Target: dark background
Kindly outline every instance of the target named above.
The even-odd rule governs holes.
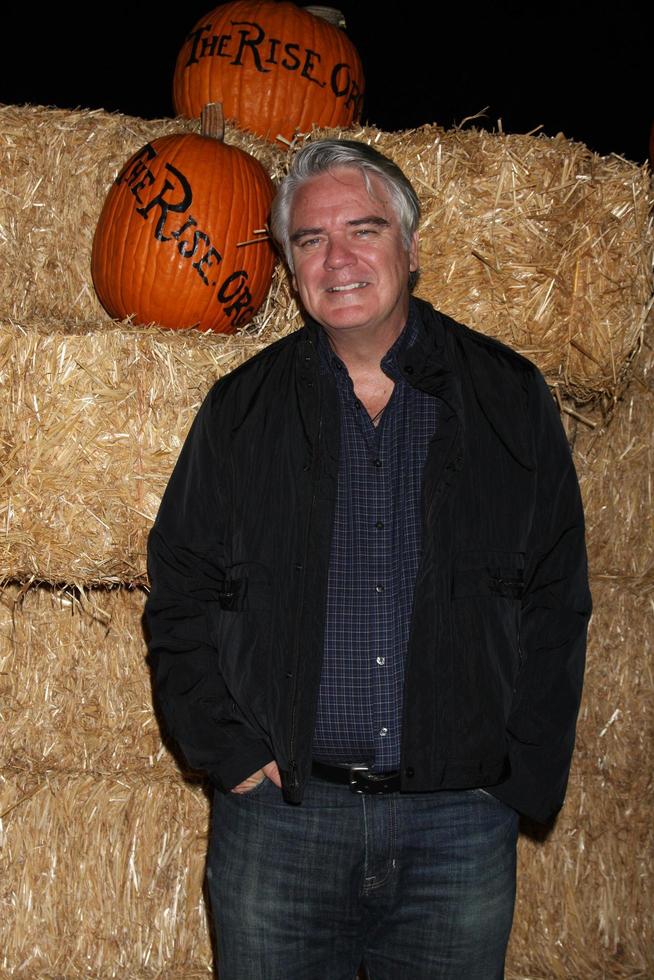
[[[618,3],[606,14],[597,4],[548,4],[488,3],[485,7],[460,3],[417,5],[408,2],[375,3],[370,0],[333,0],[346,16],[349,35],[361,54],[367,87],[363,119],[388,131],[434,122],[448,128],[485,109],[486,116],[473,124],[495,130],[500,119],[504,132],[526,133],[540,127],[548,136],[561,132],[603,154],[616,153],[639,162],[646,160],[654,105],[652,97],[652,18],[647,4]],[[99,5],[77,14],[66,4],[20,6],[2,14],[3,54],[0,72],[0,102],[106,109],[149,118],[173,115],[171,87],[176,55],[189,31],[215,4],[191,0],[177,6],[157,5],[151,1]],[[423,11],[432,9],[439,27],[429,27]]]

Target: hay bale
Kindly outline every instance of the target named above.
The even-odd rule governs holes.
[[[645,626],[651,617],[651,604],[647,596],[635,596],[614,583],[593,583],[595,610],[590,630],[588,668],[578,731],[578,740],[567,801],[547,840],[522,835],[519,844],[518,896],[508,962],[509,980],[569,980],[573,978],[613,980],[654,975],[654,928],[651,917],[654,834],[651,819],[654,702],[651,672],[652,636]]]
[[[0,715],[0,968],[1,977],[48,978],[209,978],[212,974],[208,923],[202,892],[209,815],[208,798],[201,784],[187,782],[162,744],[152,704],[141,622],[144,593],[123,588],[83,594],[41,587],[21,588],[6,588],[0,601],[0,667],[2,711]]]
[[[654,975],[654,928],[651,917],[653,832],[650,813],[654,778],[654,686],[651,669],[654,639],[651,630],[654,541],[654,513],[652,505],[652,432],[654,428],[654,353],[647,338],[644,358],[606,433],[572,425],[576,462],[585,503],[594,609],[589,631],[588,662],[568,798],[554,829],[545,841],[522,836],[519,848],[521,869],[508,972],[509,980],[566,980],[573,978],[634,978]]]
[[[154,782],[151,777],[101,777],[97,774],[0,776],[0,965],[0,976],[34,980],[80,978],[211,978],[211,952],[202,890],[207,836],[207,799],[201,789],[168,780]]]
[[[152,704],[151,687],[141,620],[145,596],[141,590],[118,589],[89,593],[43,588],[13,588],[7,588],[0,597],[0,661],[1,693],[0,738],[3,771],[36,775],[43,779],[53,772],[66,772],[127,775],[135,771],[156,781],[164,775],[180,777],[176,762],[164,747]]]
[[[87,585],[97,583],[145,583],[145,541],[161,496],[195,412],[213,380],[239,364],[265,345],[258,337],[210,337],[204,334],[123,328],[67,332],[48,323],[30,327],[0,326],[0,465],[5,489],[0,507],[0,578],[27,582],[34,579]]]
[[[369,141],[396,160],[415,183],[422,200],[423,278],[418,292],[441,309],[527,353],[568,397],[609,407],[627,379],[651,293],[652,236],[649,221],[649,172],[617,157],[602,158],[562,137],[512,136],[475,131],[447,131],[431,126],[393,135],[373,129],[319,131],[314,135],[347,136]],[[150,138],[190,126],[180,120],[145,121],[96,111],[68,111],[10,106],[0,110],[0,138],[4,145],[2,177],[5,193],[0,200],[0,237],[7,259],[0,271],[0,318],[26,323],[50,317],[53,323],[95,321],[102,330],[103,316],[92,289],[89,270],[92,236],[106,190],[126,158]],[[227,139],[256,155],[275,177],[282,173],[286,161],[280,149],[232,129]],[[286,291],[289,306],[272,330],[288,329],[296,312]]]
[[[638,594],[651,592],[654,587],[654,496],[652,484],[654,469],[654,349],[654,322],[646,340],[633,382],[618,405],[615,415],[608,427],[591,432],[584,425],[578,428],[575,441],[575,453],[586,514],[589,558],[595,579],[616,582]]]
[[[265,336],[214,337],[194,332],[176,332],[118,327],[99,331],[95,325],[55,331],[51,321],[30,326],[0,325],[0,463],[6,495],[0,506],[0,578],[24,582],[39,580],[87,585],[146,582],[145,541],[167,481],[196,410],[213,380],[229,371],[288,329],[281,316],[286,297],[280,281],[279,292],[270,294],[264,312]],[[652,563],[649,540],[642,534],[639,506],[652,499],[651,474],[653,466],[649,410],[636,410],[652,384],[651,366],[643,367],[612,424],[613,440],[602,430],[580,426],[575,446],[587,511],[591,555],[597,574],[651,575]],[[627,472],[639,489],[629,497],[634,512],[624,511],[619,529],[624,541],[615,534],[615,507],[626,507],[623,483]]]

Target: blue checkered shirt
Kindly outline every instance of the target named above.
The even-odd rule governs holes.
[[[415,582],[421,551],[421,480],[429,444],[437,428],[439,400],[406,384],[399,370],[396,357],[405,344],[410,346],[418,336],[415,318],[411,311],[404,331],[380,363],[383,370],[396,384],[377,428],[356,397],[347,369],[321,335],[321,369],[333,371],[339,396],[341,434],[339,471],[329,571],[323,660],[314,743],[314,759],[331,763],[368,762],[378,773],[399,769],[404,672]]]

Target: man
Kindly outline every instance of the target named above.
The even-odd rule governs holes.
[[[412,979],[485,980],[501,976],[513,912],[518,812],[547,822],[563,804],[582,681],[586,627],[590,610],[581,505],[570,453],[550,394],[535,366],[497,342],[467,329],[409,295],[418,267],[418,198],[394,163],[364,144],[323,140],[300,151],[273,207],[272,229],[286,256],[305,315],[305,327],[276,343],[215,385],[197,416],[167,490],[149,543],[152,591],[147,610],[155,691],[167,725],[191,766],[205,771],[216,788],[208,871],[222,980],[351,980],[363,961],[372,980]]]

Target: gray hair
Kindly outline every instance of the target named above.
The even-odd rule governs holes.
[[[387,189],[399,223],[404,244],[408,251],[420,218],[420,207],[417,195],[409,180],[394,162],[365,143],[348,140],[321,140],[309,144],[297,153],[293,160],[288,174],[281,183],[271,209],[271,233],[283,252],[290,270],[294,271],[289,229],[291,207],[295,193],[305,182],[314,177],[341,167],[348,167],[358,170],[362,175],[368,192],[372,193],[371,176],[381,178]],[[411,286],[417,278],[417,273],[411,273]]]

